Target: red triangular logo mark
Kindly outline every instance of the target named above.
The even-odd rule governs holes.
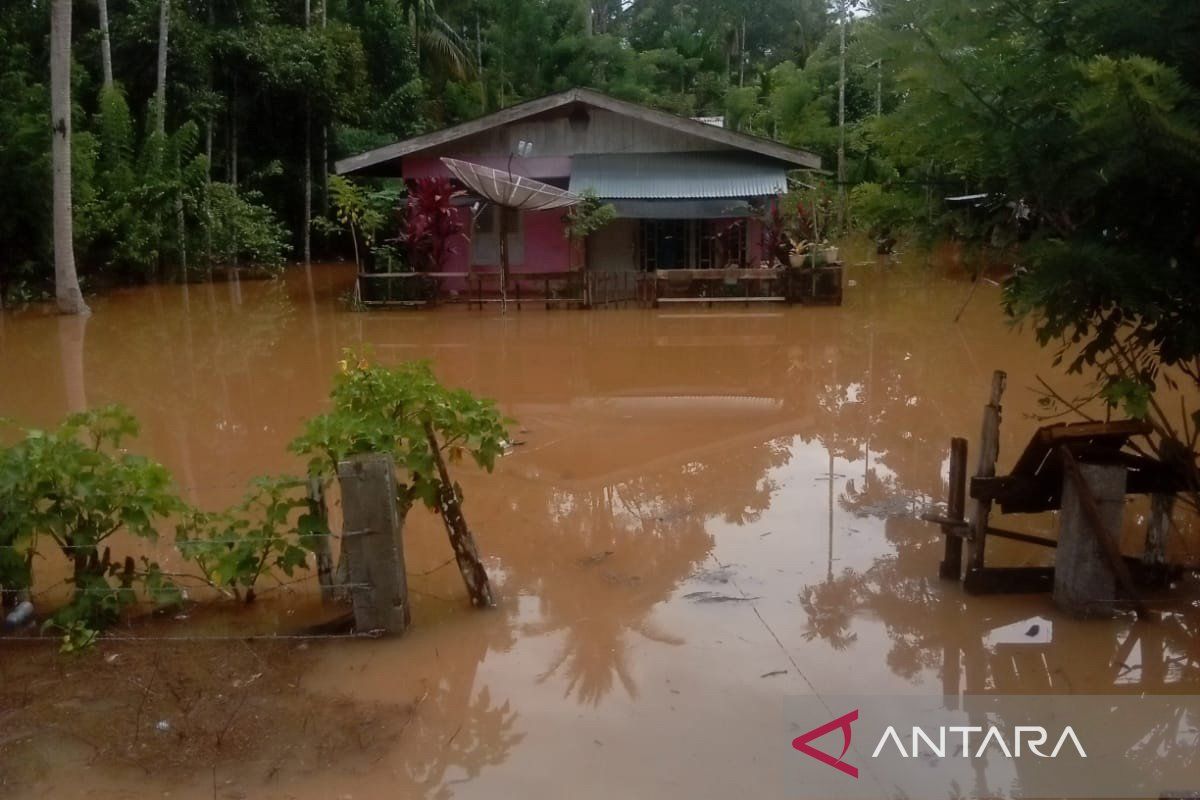
[[[856,709],[844,715],[809,731],[794,739],[792,743],[793,748],[856,779],[859,775],[859,769],[841,760],[849,749],[852,735],[851,723],[857,720],[860,710]],[[839,756],[835,758],[827,753],[812,747],[808,743],[825,735],[839,728],[843,735],[843,747]]]

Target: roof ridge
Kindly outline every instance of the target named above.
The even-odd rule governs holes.
[[[575,87],[564,91],[525,101],[468,121],[396,142],[342,159],[335,163],[335,173],[342,174],[362,171],[416,152],[443,145],[577,102],[694,136],[804,167],[820,168],[820,158],[814,154],[765,138],[717,127],[645,105],[619,99],[587,87]]]

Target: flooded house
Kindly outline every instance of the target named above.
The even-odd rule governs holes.
[[[765,216],[775,198],[787,191],[789,170],[820,168],[819,156],[766,139],[733,131],[707,121],[682,117],[585,89],[573,89],[512,106],[486,116],[349,157],[336,163],[338,174],[412,179],[453,176],[443,158],[489,167],[510,178],[533,179],[578,195],[588,191],[615,208],[617,219],[579,242],[566,235],[564,209],[531,210],[503,209],[468,192],[457,209],[470,242],[455,248],[441,267],[443,277],[460,281],[500,272],[499,230],[505,229],[510,276],[519,288],[523,280],[534,291],[550,281],[583,272],[621,278],[650,273],[736,268],[752,270],[774,265],[764,258]]]

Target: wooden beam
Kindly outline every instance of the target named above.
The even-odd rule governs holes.
[[[995,475],[995,467],[999,451],[999,429],[1001,421],[1001,399],[1006,386],[1006,372],[996,370],[993,375],[989,401],[984,410],[980,441],[980,452],[976,477],[991,477]],[[968,544],[968,571],[981,569],[984,565],[987,528],[992,504],[990,500],[976,499],[972,518],[971,537]]]
[[[944,555],[939,567],[939,575],[943,578],[961,579],[963,546],[962,539],[954,534],[953,527],[960,524],[965,525],[966,478],[968,449],[968,444],[966,438],[956,437],[951,440],[949,467],[949,478],[947,508],[947,523],[943,523],[944,545]]]
[[[989,567],[968,570],[963,582],[964,588],[969,594],[1022,594],[1046,592],[1053,588],[1054,567]]]

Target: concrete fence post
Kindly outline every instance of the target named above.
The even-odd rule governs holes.
[[[348,565],[348,577],[356,630],[361,633],[377,631],[394,634],[403,633],[411,622],[402,536],[403,522],[398,513],[394,462],[390,456],[381,454],[362,454],[338,463],[344,520],[343,553]]]
[[[1105,551],[1118,547],[1121,535],[1127,474],[1125,467],[1117,465],[1078,464],[1078,471],[1085,485],[1081,487],[1069,476],[1064,478],[1058,545],[1055,556],[1054,590],[1053,597],[1056,605],[1070,614],[1081,617],[1104,617],[1113,615],[1118,597],[1118,577]],[[1103,531],[1096,531],[1088,506],[1093,507],[1103,527]],[[1100,540],[1101,535],[1110,542],[1110,547]]]

